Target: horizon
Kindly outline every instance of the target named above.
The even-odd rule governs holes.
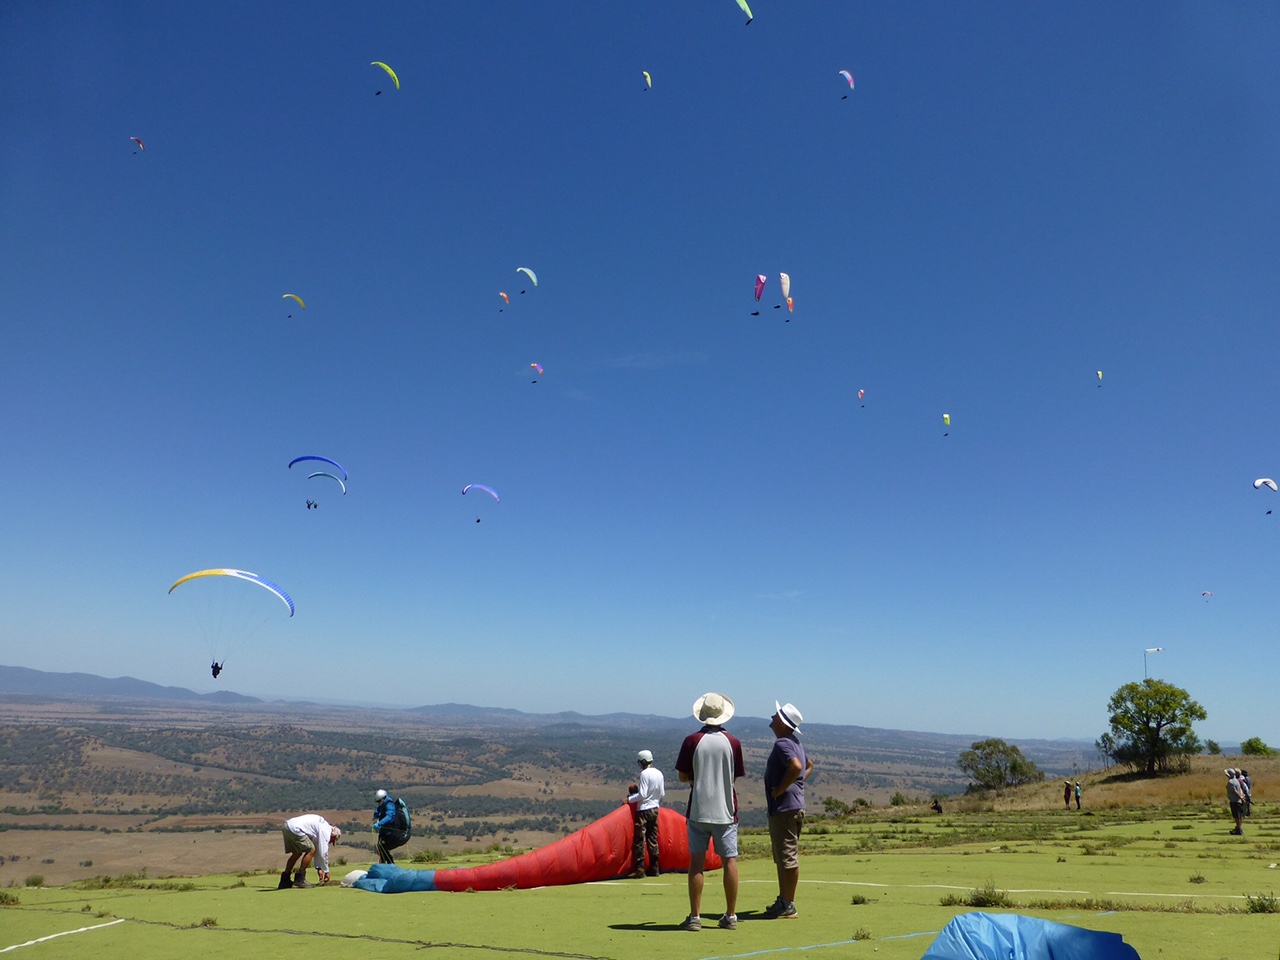
[[[717,689],[753,715],[790,700],[809,720],[887,729],[1017,729],[1021,737],[1093,740],[1107,729],[1107,699],[1146,670],[1184,689],[1208,711],[1201,738],[1280,742],[1269,681],[1278,671],[1280,494],[1253,481],[1280,475],[1280,423],[1274,415],[1280,147],[1280,6],[1141,3],[1119,6],[759,4],[748,28],[730,0],[619,5],[224,4],[208,9],[143,0],[123,7],[5,9],[0,76],[11,136],[0,153],[5,341],[0,656],[34,668],[152,676],[163,685],[355,701],[504,703],[524,711],[683,713],[701,693]],[[170,584],[210,567],[250,571],[282,589],[297,613],[255,582]],[[202,602],[228,586],[247,623],[231,631]],[[308,455],[342,464],[327,472],[289,465]]]

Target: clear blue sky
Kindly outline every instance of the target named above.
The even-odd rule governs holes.
[[[793,700],[809,720],[1014,737],[1097,737],[1111,692],[1142,674],[1146,646],[1152,673],[1185,687],[1209,710],[1202,737],[1280,741],[1272,699],[1280,661],[1280,497],[1251,483],[1280,472],[1276,377],[1280,196],[1280,9],[1273,3],[757,3],[750,27],[733,1],[366,4],[11,3],[0,8],[0,407],[3,411],[0,583],[0,662],[271,696],[683,714],[704,690],[722,690],[749,716]],[[214,683],[173,581],[192,570],[226,565],[276,580],[298,603],[293,619],[279,606]],[[349,494],[285,464],[302,453],[332,456],[350,471]],[[775,309],[780,271],[791,274],[795,313]],[[459,494],[468,482],[494,486],[500,505]],[[757,272],[770,279],[759,306],[750,292]],[[398,91],[372,60],[398,70]]]

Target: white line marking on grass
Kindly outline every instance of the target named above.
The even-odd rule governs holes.
[[[124,918],[119,918],[103,924],[95,925],[57,933],[18,944],[0,948],[0,954],[21,948],[34,945],[60,937],[100,929],[124,922]]]
[[[973,885],[921,884],[902,884],[894,885],[882,883],[849,881],[843,881],[803,880],[804,884],[818,884],[874,887],[888,889],[894,886],[907,889],[930,889],[971,890]],[[1019,889],[1009,888],[1004,892],[1011,893],[1039,893],[1062,894],[1090,895],[1090,891],[1082,890],[1068,890],[1033,888],[1023,888]]]
[[[1108,891],[1103,895],[1110,896],[1161,897],[1177,898],[1182,900],[1193,899],[1197,897],[1216,899],[1247,899],[1246,895],[1234,895],[1199,893],[1192,896],[1185,892],[1173,893],[1140,892],[1118,891]]]

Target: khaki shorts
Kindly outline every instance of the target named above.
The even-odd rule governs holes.
[[[768,820],[773,859],[776,864],[786,869],[798,868],[799,839],[803,824],[804,810],[769,815]]]
[[[297,834],[290,830],[286,824],[282,829],[285,852],[291,854],[305,854],[314,850],[314,844],[309,838]]]

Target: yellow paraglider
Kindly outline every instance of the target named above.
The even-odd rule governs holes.
[[[535,287],[539,284],[535,273],[531,269],[522,266],[517,268],[517,273],[523,272],[529,277]]]
[[[291,293],[282,294],[282,299],[292,299],[296,301],[302,309],[306,309],[306,306],[303,300],[297,295]]]
[[[400,83],[397,75],[393,69],[386,63],[379,61],[373,61],[370,65],[378,66],[384,70],[392,79],[396,89],[400,90]]]
[[[647,71],[641,71],[644,77],[647,85],[646,89],[651,88],[652,86],[652,81],[650,73]]]

